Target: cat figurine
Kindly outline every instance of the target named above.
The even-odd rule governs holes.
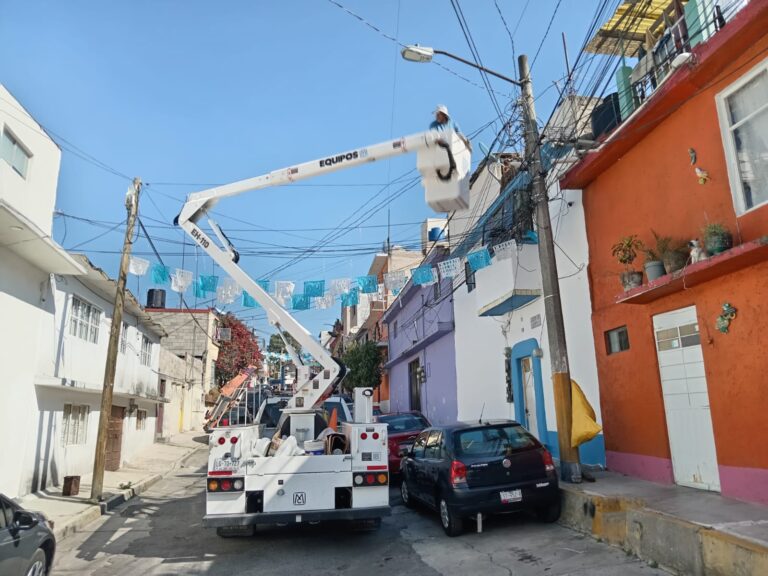
[[[702,261],[708,258],[708,254],[706,250],[701,245],[700,241],[697,239],[691,239],[688,243],[690,250],[690,259],[691,263],[694,263]]]

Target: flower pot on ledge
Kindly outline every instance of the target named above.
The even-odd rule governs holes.
[[[629,270],[627,271],[621,272],[620,277],[621,282],[625,292],[642,285],[643,273],[638,271]]]
[[[650,282],[666,274],[664,263],[659,260],[653,260],[645,262],[644,266],[646,278]]]

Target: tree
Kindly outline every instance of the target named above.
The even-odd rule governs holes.
[[[267,352],[275,354],[286,354],[287,350],[280,334],[274,333],[270,337],[267,347]],[[289,334],[285,333],[286,338],[293,348],[296,350],[297,354],[301,354],[301,345]]]
[[[263,357],[256,338],[243,322],[229,312],[221,320],[220,326],[231,330],[230,340],[221,342],[216,367],[216,375],[217,381],[220,386],[232,379],[241,371],[251,365],[257,366],[261,364]]]
[[[343,386],[348,390],[358,387],[378,387],[381,381],[382,367],[382,358],[381,353],[376,343],[370,341],[363,344],[353,344],[348,348],[343,357],[343,361],[349,370],[347,377],[343,380]]]

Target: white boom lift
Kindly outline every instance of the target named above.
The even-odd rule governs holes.
[[[216,527],[220,535],[252,533],[254,525],[311,522],[326,520],[367,520],[377,524],[382,516],[389,514],[387,435],[386,425],[372,422],[372,388],[356,389],[354,422],[343,423],[342,434],[334,434],[318,443],[316,438],[327,427],[316,408],[327,394],[340,384],[346,370],[307,330],[238,265],[239,254],[220,227],[210,216],[211,209],[221,199],[264,188],[278,186],[402,154],[415,152],[427,202],[435,211],[444,212],[468,208],[471,155],[463,140],[453,132],[428,131],[292,166],[249,179],[191,194],[175,220],[215,262],[265,309],[269,321],[280,333],[297,365],[296,391],[285,408],[277,431],[271,440],[259,438],[258,421],[246,426],[215,428],[210,436],[205,527]],[[283,333],[289,333],[322,368],[314,375],[290,346]],[[213,236],[199,227],[204,216]]]

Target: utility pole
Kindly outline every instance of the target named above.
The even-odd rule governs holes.
[[[555,405],[562,480],[580,484],[582,477],[578,449],[571,447],[572,412],[570,375],[554,242],[549,209],[549,201],[541,155],[541,149],[527,55],[521,55],[518,59],[523,102],[526,155],[532,180],[532,200],[535,206],[535,214],[542,279],[545,312]]]
[[[103,483],[106,455],[107,438],[111,411],[119,341],[121,332],[127,274],[135,224],[137,218],[139,198],[142,184],[140,178],[136,177],[126,193],[125,205],[127,210],[127,224],[120,266],[111,325],[100,410],[98,433],[95,454],[91,492],[91,501],[96,502],[102,501]]]

